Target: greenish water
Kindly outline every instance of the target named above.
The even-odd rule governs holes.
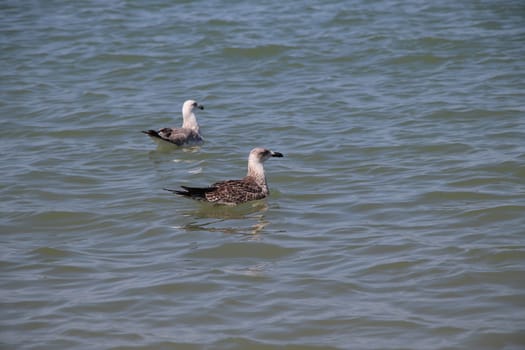
[[[522,349],[525,345],[525,92],[525,5],[519,1],[444,2],[394,1],[267,2],[159,1],[62,3],[57,1],[1,2],[0,58],[1,172],[0,267],[0,348],[12,349]],[[244,176],[248,151],[262,145],[286,155],[265,163],[271,195],[267,200],[234,208],[207,206],[172,195],[161,188],[205,184]],[[180,105],[191,97],[206,106],[197,116],[207,143],[197,148],[158,148],[141,130],[181,124]]]

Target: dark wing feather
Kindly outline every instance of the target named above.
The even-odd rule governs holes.
[[[161,138],[157,131],[155,130],[149,129],[151,130],[143,131],[141,132],[144,133],[151,137],[157,138],[161,139]]]
[[[180,187],[184,189],[182,190],[175,190],[164,188],[164,190],[169,191],[175,194],[194,199],[207,201],[206,196],[206,194],[214,190],[214,188],[212,187],[203,187],[205,188],[193,187],[182,186]]]

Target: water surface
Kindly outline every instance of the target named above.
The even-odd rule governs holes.
[[[521,1],[442,2],[438,4],[415,1],[243,2],[157,0],[132,2],[2,2],[0,24],[2,156],[0,260],[1,348],[14,349],[522,349],[525,345],[525,142],[525,8]],[[244,177],[248,152],[255,146],[268,147],[286,156],[265,163],[271,195],[267,200],[234,208],[208,206],[171,195],[161,189]],[[156,147],[140,130],[181,124],[180,105],[191,97],[206,106],[197,116],[207,143],[195,148]]]

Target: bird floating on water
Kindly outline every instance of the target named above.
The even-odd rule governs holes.
[[[264,171],[263,162],[272,157],[283,157],[282,153],[276,152],[263,148],[255,148],[249,153],[247,174],[243,179],[237,180],[230,180],[217,182],[208,187],[193,187],[181,186],[182,190],[175,190],[164,188],[166,190],[182,196],[197,200],[218,204],[223,204],[233,206],[250,201],[262,199],[269,195],[269,191]]]
[[[157,141],[165,141],[179,146],[186,145],[197,145],[202,143],[203,139],[200,134],[199,127],[194,110],[197,108],[203,110],[204,106],[199,104],[193,100],[188,100],[183,103],[182,109],[183,123],[181,128],[162,128],[157,131],[152,129],[143,132]]]

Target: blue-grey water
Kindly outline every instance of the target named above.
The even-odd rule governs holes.
[[[0,349],[525,349],[525,5],[523,1],[338,1],[88,1],[0,1],[0,115],[1,119]],[[203,186],[219,180],[244,177],[248,152],[255,146],[265,146],[286,155],[265,163],[271,195],[267,200],[234,208],[215,207],[177,197],[161,189],[183,185]],[[192,148],[158,147],[140,130],[181,125],[181,104],[192,97],[206,106],[197,115],[206,144]]]

